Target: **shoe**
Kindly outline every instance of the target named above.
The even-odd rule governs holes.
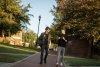
[[[46,65],[46,60],[44,58],[44,62]]]
[[[56,65],[57,67],[59,63],[57,61]]]
[[[39,63],[42,64],[42,62]]]
[[[60,66],[63,66],[63,63],[61,61]]]

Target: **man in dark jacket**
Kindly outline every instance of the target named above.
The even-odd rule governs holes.
[[[48,49],[50,41],[50,36],[49,31],[50,33],[50,29],[51,28],[47,27],[45,28],[45,32],[41,33],[40,37],[41,35],[41,45],[40,43],[41,50],[40,63],[41,64],[43,63],[43,59],[45,64],[47,59],[48,53]],[[44,57],[44,53],[45,51],[45,55]]]

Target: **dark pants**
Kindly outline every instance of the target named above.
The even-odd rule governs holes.
[[[41,64],[43,61],[43,59],[46,64],[46,60],[48,55],[48,46],[46,45],[42,45],[41,48],[41,53],[40,60]],[[45,52],[45,57],[44,55]]]

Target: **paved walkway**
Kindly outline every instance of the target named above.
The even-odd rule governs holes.
[[[8,63],[0,62],[0,67],[11,67],[13,63]]]
[[[40,58],[40,54],[39,53],[35,54],[29,57],[15,63],[10,67],[56,67],[56,55],[48,55],[47,63],[45,64],[40,65],[39,62]]]

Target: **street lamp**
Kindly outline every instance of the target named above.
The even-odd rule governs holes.
[[[38,39],[39,29],[41,17],[41,16],[40,14],[38,18],[39,18],[38,28],[37,35],[37,36],[36,47],[38,43]]]

